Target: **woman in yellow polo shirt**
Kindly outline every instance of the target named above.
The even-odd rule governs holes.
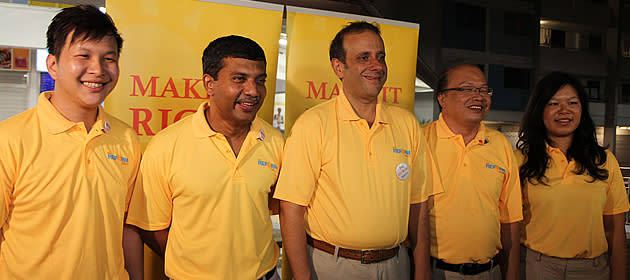
[[[520,171],[524,209],[524,218],[521,231],[522,259],[521,275],[523,279],[625,279],[626,265],[625,213],[629,208],[628,200],[618,162],[613,154],[597,143],[594,123],[588,111],[587,95],[584,89],[575,78],[565,73],[555,72],[544,77],[536,86],[531,96],[522,120],[516,155],[521,164]]]

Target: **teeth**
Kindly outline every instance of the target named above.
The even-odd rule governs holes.
[[[83,86],[84,85],[90,88],[96,88],[101,87],[104,85],[101,83],[97,83],[87,82],[83,82]]]
[[[470,109],[481,109],[481,106],[477,106],[476,105],[472,106],[469,106]]]

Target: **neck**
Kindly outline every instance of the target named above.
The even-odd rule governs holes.
[[[568,135],[570,136],[557,137],[553,136],[548,136],[548,137],[550,141],[549,145],[555,148],[557,148],[561,150],[564,154],[566,156],[570,147],[572,143],[572,135]]]
[[[358,98],[350,92],[345,89],[344,86],[344,91],[345,95],[352,107],[354,111],[360,118],[365,119],[368,123],[370,127],[371,127],[375,120],[376,112],[377,98]]]
[[[53,93],[50,99],[50,101],[54,108],[63,116],[67,119],[73,122],[78,123],[83,122],[86,129],[89,132],[97,119],[98,113],[98,107],[91,108],[87,108],[78,106],[72,106],[72,103],[68,102],[64,102],[61,97],[57,94]]]
[[[476,136],[481,125],[479,122],[475,123],[467,123],[461,124],[449,119],[444,113],[442,116],[448,127],[454,134],[462,135],[464,142],[466,145],[472,141]]]
[[[205,114],[206,120],[212,130],[225,136],[233,151],[236,156],[238,156],[243,143],[250,129],[251,123],[240,124],[236,124],[225,119],[219,116],[215,107],[214,109],[211,102],[209,107],[205,110]]]

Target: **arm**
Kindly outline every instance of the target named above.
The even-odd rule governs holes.
[[[304,215],[307,207],[284,201],[280,201],[280,221],[283,240],[283,246],[288,258],[293,273],[294,279],[298,280],[303,279],[311,279],[311,269],[308,258],[306,242],[306,232],[304,226]]]
[[[499,263],[501,267],[503,279],[516,280],[520,279],[520,274],[519,270],[520,262],[520,222],[515,222],[513,223],[501,223],[501,241],[503,249],[500,253]]]
[[[429,215],[427,201],[417,204],[411,204],[410,217],[413,210],[416,214],[415,224],[415,234],[416,238],[412,238],[412,244],[415,246],[413,251],[414,257],[415,274],[414,279],[418,280],[423,279],[431,279],[430,256],[430,242]],[[411,233],[411,222],[410,220],[410,235]]]
[[[123,228],[123,248],[124,254],[125,268],[129,275],[131,280],[140,280],[144,279],[144,258],[143,243],[136,227],[131,225],[125,224]]]
[[[620,213],[613,215],[604,215],[604,225],[606,240],[607,238],[610,269],[610,280],[626,279],[626,243],[624,213]]]
[[[145,243],[158,255],[163,258],[164,258],[165,251],[169,232],[169,228],[161,230],[155,231],[148,231],[138,228],[140,236]]]
[[[280,209],[280,205],[279,200],[278,200],[272,197],[275,191],[275,186],[276,185],[272,186],[271,190],[268,195],[268,207],[270,211],[270,215],[275,215],[279,214]]]

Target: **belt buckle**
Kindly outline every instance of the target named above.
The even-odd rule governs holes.
[[[365,261],[365,251],[363,250],[361,250],[361,264],[367,264]]]

